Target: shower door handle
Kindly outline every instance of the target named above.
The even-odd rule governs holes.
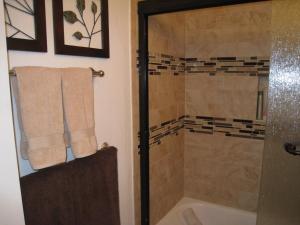
[[[290,154],[295,156],[300,155],[300,146],[299,144],[285,143],[284,146],[285,151],[289,153]]]

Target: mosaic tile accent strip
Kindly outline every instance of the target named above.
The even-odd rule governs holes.
[[[265,57],[259,57],[253,56],[255,57],[219,57],[207,59],[193,58],[185,58],[186,64],[185,70],[187,75],[198,74],[204,74],[213,76],[218,75],[232,75],[255,76],[269,76],[270,66],[270,62],[269,58]]]
[[[232,75],[253,76],[257,76],[268,77],[270,68],[270,59],[267,57],[259,57],[255,56],[251,57],[213,57],[208,59],[198,58],[189,58],[177,57],[165,54],[159,53],[149,53],[149,75],[159,75],[170,72],[173,75],[198,75],[200,74],[213,76],[224,75]]]
[[[157,53],[149,53],[149,75],[160,75],[164,72],[169,72],[173,75],[185,75],[185,59],[183,58],[175,57],[170,55]]]
[[[177,119],[169,120],[171,121],[166,121],[162,123],[158,126],[154,126],[150,127],[150,140],[149,138],[150,143],[150,147],[153,145],[157,144],[161,144],[161,140],[165,137],[166,137],[170,135],[178,135],[178,132],[182,129],[184,128],[184,120],[185,116],[182,116]]]
[[[154,126],[150,127],[150,137],[149,141],[151,146],[161,144],[162,140],[166,137],[170,135],[178,135],[179,130],[184,129],[190,132],[204,134],[208,134],[221,133],[228,137],[246,138],[251,139],[264,140],[265,134],[265,121],[259,120],[233,119],[212,117],[202,116],[192,116],[186,115],[172,120],[163,122],[159,125]]]
[[[264,140],[265,134],[265,121],[259,120],[232,119],[212,117],[200,116],[190,116],[186,115],[184,122],[185,129],[191,132],[198,133],[211,134],[218,133],[222,133],[226,136],[231,137],[248,138],[253,139]]]

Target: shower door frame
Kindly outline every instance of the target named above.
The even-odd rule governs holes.
[[[150,206],[149,173],[149,94],[148,71],[148,17],[150,16],[167,13],[197,9],[233,5],[258,2],[270,1],[272,0],[198,0],[150,0],[146,1],[142,1],[138,3],[138,16],[139,56],[139,99],[140,143],[140,184],[141,206],[141,225],[150,225]]]

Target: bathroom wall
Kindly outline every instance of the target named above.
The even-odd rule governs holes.
[[[270,32],[271,24],[271,2],[263,2],[197,10],[186,12],[186,48],[185,55],[186,59],[185,102],[185,171],[185,196],[256,212],[259,186],[264,138],[265,121],[256,120],[257,100],[257,94],[260,80],[268,77],[271,36]]]
[[[48,42],[48,53],[39,53],[16,51],[9,51],[9,61],[10,67],[29,65],[43,66],[64,67],[76,66],[83,67],[92,67],[95,69],[101,69],[105,71],[105,77],[94,79],[95,97],[95,112],[96,134],[99,146],[99,148],[104,141],[118,148],[118,162],[119,182],[120,200],[121,220],[123,225],[130,225],[134,224],[133,209],[133,184],[132,133],[131,95],[130,42],[130,0],[109,0],[110,51],[111,55],[110,59],[56,55],[54,53],[53,26],[52,1],[45,1],[46,5],[47,34]],[[32,172],[27,162],[20,159],[19,162],[21,176]]]
[[[183,144],[184,134],[183,128],[184,110],[184,70],[180,56],[184,55],[184,25],[177,14],[169,14],[171,15],[154,16],[149,19],[149,103],[150,109],[149,113],[150,119],[150,199],[151,203],[150,214],[150,218],[151,224],[156,224],[183,196],[183,152],[184,148]],[[140,170],[138,148],[139,141],[137,135],[134,138],[134,160],[135,210],[136,224],[140,224]],[[138,135],[139,130],[138,97],[138,77],[137,70],[133,70],[132,76],[133,86],[133,113],[134,117],[133,126],[134,131]],[[137,41],[137,20],[136,16],[137,8],[137,1],[132,1],[132,31],[133,35],[132,42],[132,67],[135,69],[138,63],[136,52],[138,48]]]
[[[8,72],[8,66],[6,46],[6,40],[3,4],[3,0],[0,0],[0,59],[0,88],[1,92],[0,99],[0,144],[1,148],[0,167],[1,186],[0,187],[0,225],[8,225],[12,224],[25,225],[23,213],[22,201],[19,181],[17,160],[15,151],[14,134],[10,90]]]
[[[183,190],[184,180],[183,172],[184,136],[183,127],[184,105],[184,68],[182,60],[180,58],[184,53],[184,24],[180,22],[181,16],[178,14],[169,14],[150,17],[149,20],[149,102],[150,111],[149,113],[150,119],[150,197],[152,202],[151,207],[151,224],[156,224],[183,196]]]
[[[188,57],[195,57],[206,58],[220,56],[261,56],[265,57],[270,55],[270,48],[271,44],[270,39],[271,9],[272,1],[265,1],[258,3],[240,4],[223,7],[219,7],[196,10],[190,11],[186,13],[186,52]]]
[[[184,103],[184,68],[180,56],[184,55],[184,25],[180,20],[179,14],[171,14],[169,15],[154,16],[149,18],[149,89],[150,143],[150,195],[151,205],[150,214],[151,224],[156,224],[183,196],[183,152],[184,148],[183,143],[184,134],[183,129]],[[135,165],[136,201],[136,205],[139,205],[139,158],[136,149]],[[137,217],[137,221],[139,221],[139,211],[136,211]]]
[[[268,79],[270,47],[270,17],[271,3],[265,2],[234,6],[206,9],[150,17],[149,23],[149,94],[150,106],[151,206],[151,223],[155,224],[182,195],[182,182],[184,182],[184,196],[194,198],[238,208],[255,211],[257,202],[262,157],[265,121],[256,121],[257,94],[262,82]],[[140,220],[140,206],[138,136],[133,137],[134,155],[135,211],[136,225]],[[136,68],[138,62],[135,55],[138,48],[137,5],[138,0],[132,0],[132,68]],[[133,69],[132,74],[133,110],[133,133],[138,133],[139,129],[138,96],[138,71]],[[170,182],[170,173],[175,169],[174,183]],[[184,123],[184,138],[182,139],[182,125]],[[174,187],[179,187],[176,192]],[[184,108],[181,107],[184,100]]]

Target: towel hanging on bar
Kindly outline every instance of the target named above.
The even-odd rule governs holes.
[[[64,132],[63,109],[61,85],[61,79],[60,70],[56,68],[34,67],[21,67],[16,68],[18,76],[11,80],[14,94],[16,101],[19,114],[18,117],[21,130],[21,150],[23,158],[28,159],[33,169],[37,170],[65,162],[66,158],[66,146],[64,140]]]
[[[96,153],[97,147],[97,143],[95,133],[94,106],[94,93],[92,79],[92,73],[89,69],[81,68],[65,68],[61,69],[62,77],[62,90],[64,114],[64,118],[66,126],[66,131],[68,138],[69,143],[71,146],[75,158],[80,158],[88,156]]]
[[[34,169],[40,169],[65,162],[66,158],[66,147],[68,143],[71,147],[75,158],[85,157],[95,153],[98,149],[95,133],[93,98],[92,71],[86,68],[64,68],[26,67],[16,67],[17,76],[11,79],[15,98],[19,97],[17,102],[18,114],[18,118],[22,135],[21,146],[22,157],[29,160]],[[61,146],[59,153],[52,151],[47,154],[47,149],[58,142],[58,140],[47,141],[47,137],[54,132],[59,134]],[[56,112],[59,107],[59,114],[49,116],[47,113]],[[54,127],[50,126],[53,122],[53,118],[58,120]],[[64,133],[68,133],[69,139],[63,139]],[[45,133],[46,138],[41,139],[40,135]],[[64,118],[67,125],[64,130],[64,123],[62,118]],[[48,82],[50,78],[57,82]],[[59,95],[55,98],[51,96],[55,94]],[[105,143],[101,147],[105,147],[109,144]],[[53,94],[49,96],[49,91]],[[50,117],[52,121],[47,121]],[[50,73],[50,76],[44,76]],[[55,103],[56,105],[50,104],[48,103]],[[41,103],[45,102],[46,106]],[[31,106],[26,108],[27,105]],[[49,109],[45,110],[48,106]],[[51,85],[52,83],[56,86]],[[59,128],[58,130],[53,130]]]

